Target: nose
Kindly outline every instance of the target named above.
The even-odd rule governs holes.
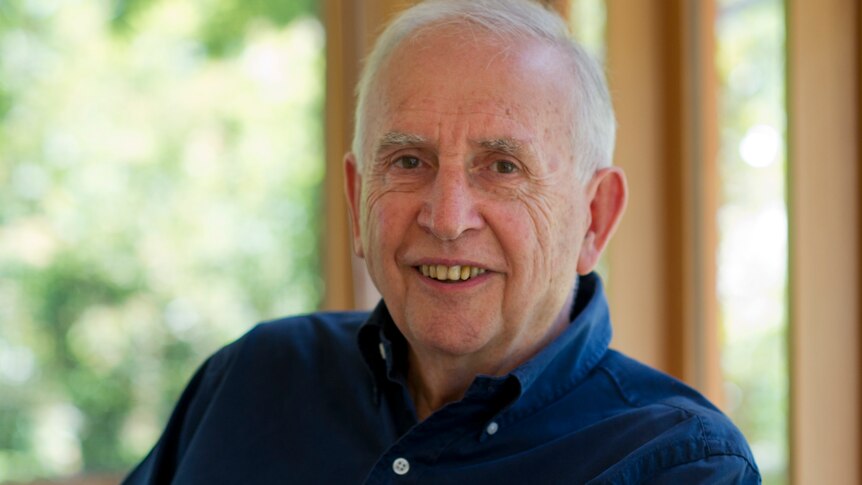
[[[482,228],[484,221],[478,210],[475,191],[471,188],[468,176],[462,167],[453,167],[439,168],[418,216],[418,224],[439,239],[445,241],[453,241],[469,230]]]

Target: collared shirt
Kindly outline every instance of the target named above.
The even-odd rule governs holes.
[[[461,400],[448,404],[419,423],[405,381],[407,345],[382,303],[371,313],[321,313],[264,323],[211,357],[196,374],[179,401],[159,443],[125,481],[130,484],[411,483],[445,484],[570,483],[611,484],[760,483],[760,477],[747,443],[735,426],[700,394],[676,380],[609,349],[611,330],[608,309],[598,276],[582,277],[569,327],[542,351],[506,376],[478,376]]]

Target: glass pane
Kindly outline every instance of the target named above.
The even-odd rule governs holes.
[[[569,24],[573,38],[581,44],[593,58],[603,65],[605,64],[606,40],[606,30],[607,16],[605,0],[571,0]],[[600,259],[595,270],[604,280],[605,285],[609,285],[609,259],[606,252]]]
[[[785,188],[785,109],[784,4],[779,0],[720,0],[717,24],[717,67],[721,81],[720,114],[721,144],[719,158],[722,191],[719,218],[718,283],[722,337],[722,366],[725,378],[726,409],[748,438],[767,484],[787,484],[788,438],[788,367],[786,351],[787,314],[787,214]]]
[[[600,62],[604,63],[606,47],[606,23],[607,17],[605,0],[571,0],[570,9],[570,27],[574,38],[584,46],[590,54]]]
[[[0,5],[0,480],[24,481],[88,472],[126,470],[153,446],[182,387],[203,358],[263,318],[316,309],[320,296],[317,201],[322,175],[323,32],[311,0],[266,3],[235,0],[170,2],[134,1],[1,0]]]

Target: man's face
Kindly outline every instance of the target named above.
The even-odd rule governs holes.
[[[348,179],[353,181],[352,205],[356,245],[393,318],[415,351],[498,363],[501,369],[521,362],[552,337],[574,286],[581,245],[589,225],[589,199],[584,186],[577,180],[572,141],[572,115],[565,89],[573,76],[555,49],[535,42],[502,45],[498,39],[450,31],[425,35],[401,45],[385,65],[369,95],[366,119],[365,159],[357,175],[348,160]]]

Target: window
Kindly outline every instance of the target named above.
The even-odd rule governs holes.
[[[585,47],[592,56],[600,62],[604,61],[606,48],[605,31],[607,16],[605,0],[571,0],[570,9],[570,26],[573,37]]]
[[[716,62],[720,80],[720,143],[719,166],[721,181],[719,224],[718,279],[722,347],[722,369],[725,380],[725,410],[748,437],[766,484],[787,483],[788,447],[787,281],[788,241],[786,194],[784,18],[784,6],[780,0],[761,0],[757,1],[721,0],[716,21],[717,47]]]
[[[0,312],[0,479],[22,481],[95,471],[125,471],[153,446],[181,389],[204,358],[260,320],[316,308],[320,299],[317,204],[323,172],[322,113],[323,89],[323,31],[311,1],[265,4],[236,1],[206,2],[85,2],[8,0],[0,5]]]

